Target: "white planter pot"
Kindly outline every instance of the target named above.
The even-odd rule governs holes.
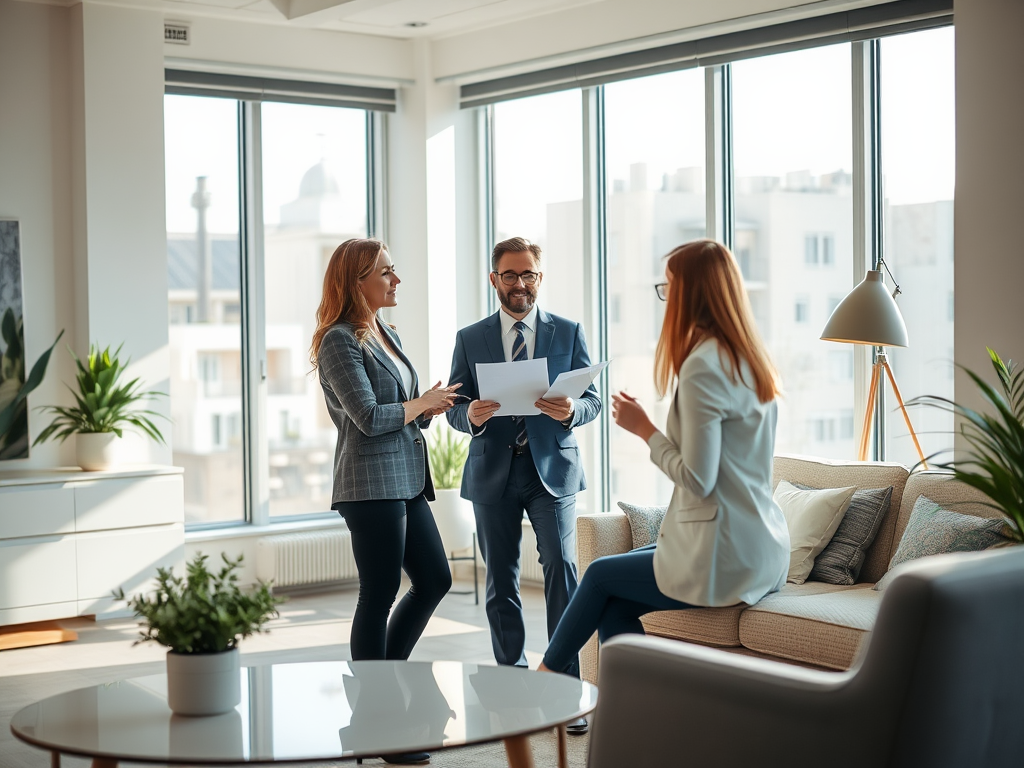
[[[112,433],[76,433],[76,462],[84,470],[92,471],[108,469],[116,464],[116,449],[118,438],[116,434]]]
[[[237,648],[225,652],[198,654],[181,654],[170,650],[167,655],[168,705],[173,712],[180,715],[194,716],[223,714],[235,708],[241,700],[240,670],[239,653]]]
[[[471,502],[460,497],[460,489],[435,489],[435,501],[430,504],[446,553],[450,555],[454,551],[462,550],[472,546],[472,535],[475,530],[475,520]]]

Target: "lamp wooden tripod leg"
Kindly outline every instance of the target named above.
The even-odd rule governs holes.
[[[868,445],[878,389],[884,384],[881,377],[883,369],[887,376],[897,400],[912,439],[924,469],[928,469],[928,465],[913,427],[902,397],[884,352],[878,352],[872,368],[872,375],[864,423],[859,447],[858,460],[863,461],[867,460]]]

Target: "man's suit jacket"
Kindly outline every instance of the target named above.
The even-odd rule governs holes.
[[[575,407],[570,424],[566,426],[544,414],[525,417],[530,451],[540,478],[548,491],[557,498],[586,489],[578,444],[572,429],[593,420],[600,413],[602,402],[592,384],[581,398],[574,401]],[[514,417],[496,416],[486,422],[483,432],[472,438],[463,476],[461,497],[480,503],[496,503],[502,498],[510,467],[516,430]],[[476,363],[505,362],[499,315],[496,313],[458,332],[449,383],[463,383],[458,393],[479,400]],[[581,324],[538,310],[534,359],[547,358],[549,381],[553,381],[561,372],[590,366],[590,361]],[[448,421],[455,429],[473,434],[467,412],[469,403],[460,403],[447,412]]]
[[[384,330],[398,354],[412,372],[413,380],[412,392],[406,392],[399,371],[387,353],[373,339],[363,344],[357,341],[352,324],[342,322],[330,328],[323,338],[318,355],[318,369],[328,411],[338,430],[335,459],[333,502],[385,499],[412,499],[424,491],[428,500],[434,498],[425,449],[425,440],[420,430],[428,426],[430,420],[421,417],[406,425],[403,402],[419,396],[418,379],[412,364],[403,353],[397,333],[385,325]]]
[[[653,568],[658,588],[666,595],[691,605],[717,607],[744,603],[753,604],[785,583],[790,558],[790,539],[786,521],[772,494],[772,473],[777,411],[775,400],[761,404],[755,391],[743,381],[754,381],[745,360],[735,378],[715,338],[698,343],[681,366],[677,390],[668,415],[666,433],[656,432],[648,439],[652,460],[676,485],[658,538]]]

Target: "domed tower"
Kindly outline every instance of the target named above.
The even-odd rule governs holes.
[[[281,206],[280,227],[285,228],[301,227],[314,229],[322,232],[333,232],[337,233],[353,231],[354,218],[358,218],[358,213],[354,216],[350,203],[343,194],[332,161],[323,157],[319,162],[308,169],[301,180],[298,198]]]

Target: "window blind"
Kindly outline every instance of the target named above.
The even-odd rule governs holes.
[[[219,97],[253,101],[298,103],[392,112],[396,110],[396,90],[391,88],[379,88],[316,82],[210,73],[165,68],[165,94]]]
[[[633,78],[696,67],[712,66],[739,60],[819,46],[858,41],[953,24],[953,0],[898,0],[879,5],[678,43],[464,85],[460,89],[460,107],[467,108],[563,90],[587,87]]]

